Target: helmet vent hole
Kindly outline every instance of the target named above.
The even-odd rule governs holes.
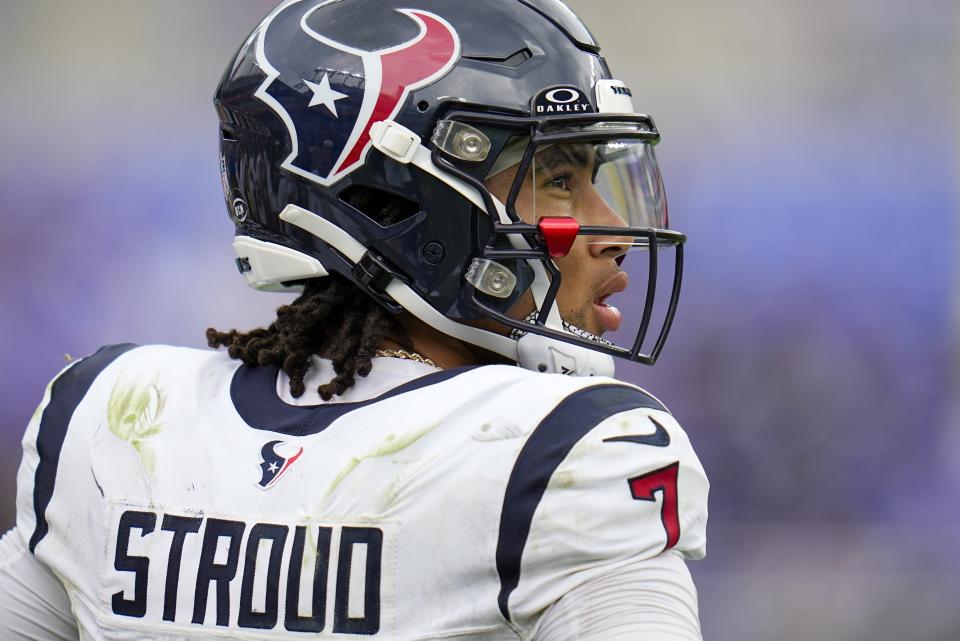
[[[223,141],[232,142],[237,142],[238,138],[236,134],[230,130],[225,127],[221,127],[221,137]]]
[[[533,57],[531,50],[527,48],[523,48],[508,56],[504,57],[480,56],[463,56],[467,59],[515,69],[519,67]]]
[[[417,109],[422,113],[428,111],[429,107],[429,102],[425,100],[422,100],[417,103]]]
[[[339,193],[339,199],[382,227],[388,227],[413,217],[421,211],[421,206],[417,203],[401,196],[381,189],[363,185],[352,185]]]
[[[518,67],[533,57],[532,52],[527,48],[525,48],[520,50],[503,60],[501,64],[507,67],[514,68]]]

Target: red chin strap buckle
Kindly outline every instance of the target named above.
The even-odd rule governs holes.
[[[580,224],[574,217],[541,217],[537,223],[551,258],[560,258],[568,254],[580,230]]]

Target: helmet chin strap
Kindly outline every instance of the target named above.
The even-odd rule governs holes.
[[[581,376],[613,376],[615,372],[615,362],[613,357],[593,350],[554,339],[515,329],[511,332],[511,337],[518,341],[519,366],[536,371]],[[563,331],[605,345],[612,345],[610,341],[562,320]],[[531,324],[535,323],[538,314],[535,310],[524,319]]]
[[[610,346],[614,345],[610,341],[588,331],[580,328],[562,319],[562,331],[575,335],[606,346]],[[539,315],[538,311],[534,310],[523,321],[534,325]],[[511,338],[518,340],[529,332],[519,329],[514,329],[511,333]]]

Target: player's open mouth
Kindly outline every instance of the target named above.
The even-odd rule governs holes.
[[[615,307],[605,302],[609,295],[606,295],[594,300],[594,305],[597,316],[604,331],[616,331],[619,327],[621,323],[621,312]]]

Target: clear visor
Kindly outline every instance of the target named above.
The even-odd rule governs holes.
[[[514,204],[517,214],[526,222],[533,223],[543,217],[554,216],[573,217],[583,226],[594,226],[668,229],[668,210],[661,175],[651,142],[634,138],[613,138],[594,142],[547,142],[537,148]],[[525,139],[508,145],[494,165],[487,183],[491,190],[505,202],[509,188],[513,186],[526,146]]]

